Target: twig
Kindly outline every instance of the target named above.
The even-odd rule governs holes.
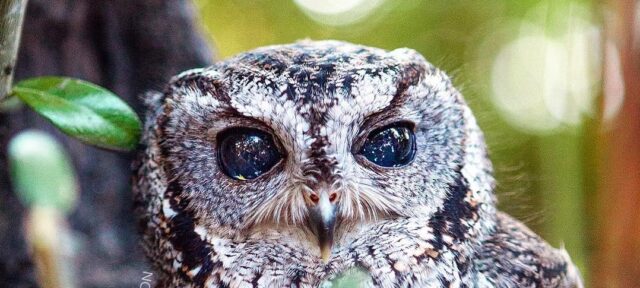
[[[19,45],[22,26],[27,0],[2,0],[0,3],[0,100],[4,99],[10,91],[13,77],[15,64]]]

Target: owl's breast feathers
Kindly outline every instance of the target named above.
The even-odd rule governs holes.
[[[506,214],[498,212],[496,219],[496,229],[490,237],[479,245],[475,265],[478,283],[485,283],[490,287],[583,287],[579,272],[564,249],[555,249],[521,223]]]

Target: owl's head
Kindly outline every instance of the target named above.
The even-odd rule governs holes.
[[[317,239],[326,258],[334,241],[351,225],[401,217],[431,217],[448,205],[447,198],[458,197],[481,204],[493,205],[491,167],[486,157],[482,136],[468,107],[447,76],[412,49],[383,50],[334,41],[305,41],[290,45],[271,46],[244,53],[208,68],[187,71],[174,78],[160,100],[159,115],[154,123],[167,183],[163,207],[164,214],[186,213],[200,220],[200,225],[218,235],[236,236],[266,227],[295,227]]]

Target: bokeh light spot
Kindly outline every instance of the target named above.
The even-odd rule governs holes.
[[[503,46],[499,51],[492,65],[491,76],[492,100],[505,119],[514,126],[530,133],[547,133],[559,127],[570,125],[579,125],[584,117],[593,113],[595,100],[601,81],[600,32],[598,28],[581,17],[579,13],[567,13],[568,17],[564,20],[539,25],[528,22],[523,23],[518,37]],[[561,31],[550,37],[548,30]]]
[[[325,25],[338,26],[353,24],[362,20],[369,15],[385,1],[383,0],[327,0],[323,1],[313,0],[294,0],[294,1],[308,17],[317,22]]]

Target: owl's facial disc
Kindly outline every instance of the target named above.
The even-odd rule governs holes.
[[[311,204],[309,210],[309,227],[317,237],[321,252],[321,255],[324,262],[328,261],[331,255],[331,250],[333,245],[336,219],[336,207],[338,199],[338,194],[335,192],[330,192],[322,191],[319,195],[313,191],[310,195]]]
[[[331,256],[332,247],[344,244],[354,229],[398,217],[430,216],[436,213],[453,188],[465,155],[462,150],[465,130],[460,129],[464,113],[458,94],[446,76],[430,65],[415,51],[404,49],[387,51],[340,45],[330,49],[276,49],[270,48],[246,54],[195,72],[188,72],[175,79],[165,101],[164,116],[157,121],[162,124],[161,149],[167,158],[165,171],[172,185],[194,204],[183,208],[194,212],[214,234],[248,236],[270,230],[294,230],[304,244],[319,245],[324,260]]]

